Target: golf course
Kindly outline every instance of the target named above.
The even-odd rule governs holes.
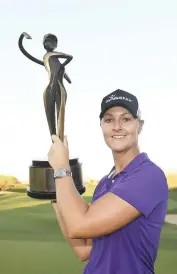
[[[1,248],[0,261],[0,274],[33,274],[52,274],[56,273],[63,274],[77,274],[81,273],[85,263],[79,261],[64,239],[61,233],[55,217],[54,212],[49,201],[44,201],[27,198],[25,186],[20,188],[14,188],[12,192],[6,193],[0,195],[0,244]],[[165,222],[163,228],[161,236],[160,247],[156,263],[156,274],[173,274],[177,273],[177,225],[173,225]],[[169,201],[168,214],[177,214],[177,189],[169,190]],[[87,188],[84,198],[89,202],[94,188],[92,186]]]

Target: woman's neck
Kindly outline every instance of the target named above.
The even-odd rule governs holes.
[[[139,147],[138,148],[137,146],[129,150],[118,153],[117,152],[113,152],[113,155],[115,167],[115,174],[117,174],[123,170],[140,152]]]

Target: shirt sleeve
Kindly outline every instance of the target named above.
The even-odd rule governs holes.
[[[168,187],[165,175],[161,170],[156,167],[152,167],[154,168],[149,169],[148,173],[144,170],[139,170],[135,172],[121,181],[118,176],[117,178],[109,191],[118,196],[133,206],[138,210],[146,217],[151,213],[156,206],[168,197]]]

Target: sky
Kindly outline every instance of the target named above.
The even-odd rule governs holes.
[[[47,33],[54,33],[58,38],[58,51],[73,55],[73,60],[65,69],[72,81],[72,85],[65,82],[68,97],[66,106],[65,127],[65,133],[68,137],[71,158],[78,157],[82,165],[84,178],[92,178],[99,179],[111,170],[113,163],[111,151],[104,142],[99,123],[99,116],[101,100],[107,94],[119,88],[130,92],[138,97],[143,118],[145,122],[143,131],[139,138],[141,152],[146,152],[153,161],[165,170],[177,170],[177,125],[176,121],[177,111],[177,2],[171,0],[167,1],[153,0],[146,1],[142,0],[108,0],[94,0],[36,1],[7,0],[2,2],[0,11],[1,55],[0,61],[1,68],[0,115],[1,132],[0,139],[0,174],[17,176],[21,180],[28,180],[29,170],[32,160],[41,159],[47,159],[47,154],[51,145],[51,140],[45,115],[43,100],[43,93],[49,81],[45,68],[27,59],[20,51],[18,47],[18,39],[22,32],[26,32],[32,36],[32,40],[24,40],[24,46],[32,55],[42,60],[45,51],[42,44],[43,36]]]

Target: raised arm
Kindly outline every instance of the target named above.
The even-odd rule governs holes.
[[[36,58],[31,55],[24,49],[23,45],[22,41],[23,43],[23,38],[25,37],[27,39],[32,39],[30,35],[25,32],[23,32],[20,36],[18,41],[18,45],[22,53],[29,59],[34,62],[43,66],[44,66],[44,62]]]

